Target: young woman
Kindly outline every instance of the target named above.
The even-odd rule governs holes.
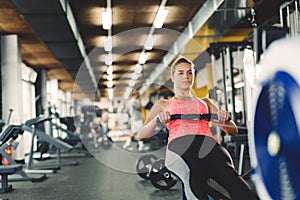
[[[255,199],[250,188],[244,180],[239,176],[234,168],[231,157],[224,147],[219,145],[211,132],[208,124],[208,120],[185,120],[179,119],[170,121],[172,114],[202,114],[213,113],[217,114],[218,119],[212,119],[211,121],[221,127],[227,134],[236,135],[238,131],[234,122],[230,120],[228,112],[217,108],[209,99],[205,98],[201,99],[193,96],[191,92],[191,87],[194,80],[194,64],[185,58],[181,57],[175,61],[171,67],[171,79],[174,85],[174,96],[169,100],[161,100],[155,103],[150,112],[142,128],[138,134],[138,139],[143,140],[149,138],[159,122],[165,124],[169,131],[168,142],[166,156],[166,164],[167,168],[175,173],[180,178],[184,185],[184,192],[187,199],[208,199],[208,180],[213,179],[225,188],[233,199],[240,200],[251,199]]]

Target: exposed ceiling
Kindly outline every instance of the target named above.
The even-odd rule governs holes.
[[[172,50],[171,54],[182,54],[193,60],[197,59],[212,41],[240,41],[251,38],[254,23],[261,25],[269,22],[273,17],[278,15],[278,6],[285,1],[260,0],[184,0],[148,0],[144,1],[138,0],[111,0],[112,16],[112,27],[110,31],[102,29],[102,21],[101,12],[105,10],[109,1],[103,0],[71,0],[67,1],[61,0],[0,0],[0,34],[18,34],[21,38],[23,62],[37,71],[41,69],[47,69],[48,79],[54,78],[59,80],[59,88],[65,91],[72,91],[72,97],[78,99],[86,97],[95,98],[95,92],[97,97],[107,97],[107,67],[105,60],[108,53],[104,49],[103,43],[109,34],[112,36],[113,45],[112,52],[113,82],[114,96],[123,96],[134,72],[134,68],[137,63],[147,37],[152,28],[152,24],[161,3],[165,3],[165,8],[170,10],[162,29],[152,29],[155,38],[155,43],[152,50],[146,51],[148,55],[147,61],[143,66],[143,71],[136,81],[135,87],[145,86],[145,82],[157,68],[161,67],[161,63],[170,64],[164,62],[171,48],[179,39],[186,30],[190,30],[186,37],[199,45],[198,48],[192,45],[190,41],[185,43],[181,42],[184,46],[176,52]],[[208,19],[198,28],[201,18]],[[256,11],[256,16],[251,16],[251,7]],[[162,71],[161,78],[168,79]],[[208,10],[216,10],[212,13],[206,12]],[[210,15],[196,16],[200,13]],[[217,7],[220,2],[221,6]]]

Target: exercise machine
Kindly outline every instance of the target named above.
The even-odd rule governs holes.
[[[256,83],[249,89],[253,94],[253,99],[250,105],[249,113],[253,113],[250,117],[248,140],[249,141],[250,159],[254,172],[251,177],[257,189],[258,196],[262,199],[267,200],[300,199],[300,178],[299,167],[300,169],[299,156],[300,145],[299,134],[300,120],[299,115],[300,111],[298,106],[300,94],[300,89],[299,85],[300,81],[299,64],[300,40],[299,0],[292,0],[282,3],[279,10],[280,18],[280,25],[275,30],[264,27],[256,31],[254,41],[256,45],[257,61],[253,67],[255,70],[260,71],[259,76],[256,76],[253,82]]]
[[[5,165],[0,166],[0,172],[1,176],[2,188],[0,189],[0,193],[8,192],[12,190],[12,186],[8,185],[8,182],[24,181],[39,182],[43,181],[48,177],[44,174],[33,176],[28,176],[28,175],[23,169],[23,165],[19,164],[16,163],[5,151],[6,147],[10,145],[11,145],[14,140],[20,135],[22,135],[24,130],[23,129],[21,125],[7,125],[1,133],[0,138],[0,154],[9,161],[10,165],[4,166]],[[17,177],[9,178],[8,180],[8,175],[13,175],[15,174],[20,176],[22,177]]]
[[[73,166],[78,164],[78,162],[76,161],[66,163],[62,163],[61,158],[61,152],[62,150],[68,152],[70,152],[73,148],[72,146],[60,140],[61,139],[54,138],[41,130],[37,128],[37,125],[45,122],[46,121],[50,120],[52,118],[41,117],[37,117],[26,121],[22,128],[32,134],[32,140],[31,147],[29,155],[29,160],[27,166],[27,170],[25,170],[29,173],[55,173],[57,169],[58,169],[63,166]],[[38,137],[39,140],[48,143],[56,148],[57,157],[56,158],[56,162],[54,163],[38,163],[38,164],[33,162],[34,146],[35,137]]]
[[[300,75],[298,66],[299,61],[300,43],[300,36],[293,38],[287,38],[275,41],[264,54],[263,58],[259,63],[262,68],[259,78],[258,78],[255,90],[253,90],[255,102],[253,113],[253,122],[250,127],[249,136],[250,161],[254,171],[252,178],[256,186],[260,198],[265,200],[274,199],[300,199],[300,170],[299,156],[300,146],[299,133],[300,111],[298,106],[300,94]]]
[[[55,109],[49,106],[48,110],[50,119],[52,120],[49,120],[50,124],[51,135],[53,136],[55,130],[57,133],[62,132],[66,134],[66,137],[62,138],[63,141],[73,146],[82,141],[79,135],[74,133],[76,129],[75,123],[73,117],[60,117],[59,113],[56,112]],[[66,126],[67,128],[62,127],[61,124],[67,125]],[[54,111],[52,111],[53,109],[54,109]]]
[[[10,185],[8,185],[8,175],[10,175],[22,170],[22,165],[20,164],[15,164],[11,165],[1,165],[0,168],[1,182],[2,182],[1,186],[0,193],[3,193],[8,192],[12,190],[12,186]],[[0,138],[0,146],[2,146],[2,144],[9,143],[10,143],[10,140],[15,140],[18,136],[18,135],[22,133],[20,126],[9,126],[1,133]]]

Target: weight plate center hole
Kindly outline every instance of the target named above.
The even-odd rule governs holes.
[[[280,149],[281,143],[281,141],[279,136],[277,132],[273,131],[269,134],[267,142],[267,144],[268,153],[272,156],[273,156],[273,157],[277,155]]]
[[[171,175],[167,172],[165,172],[164,175],[165,178],[169,178],[170,176]]]

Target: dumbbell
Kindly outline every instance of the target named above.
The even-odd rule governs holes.
[[[165,159],[158,159],[155,155],[149,154],[142,156],[138,161],[136,166],[136,170],[139,176],[146,180],[150,180],[151,183],[157,188],[163,190],[167,190],[174,186],[176,183],[178,179],[175,174],[168,170],[165,166]]]
[[[157,188],[163,190],[167,190],[173,187],[177,182],[178,178],[173,172],[169,171],[165,165],[165,159],[160,159],[156,161],[155,161],[152,166],[149,175],[149,179],[152,184],[153,185]]]
[[[151,154],[148,154],[141,156],[137,162],[136,167],[137,174],[142,178],[146,180],[150,179],[149,178],[150,171],[154,162],[158,159],[155,155]]]

